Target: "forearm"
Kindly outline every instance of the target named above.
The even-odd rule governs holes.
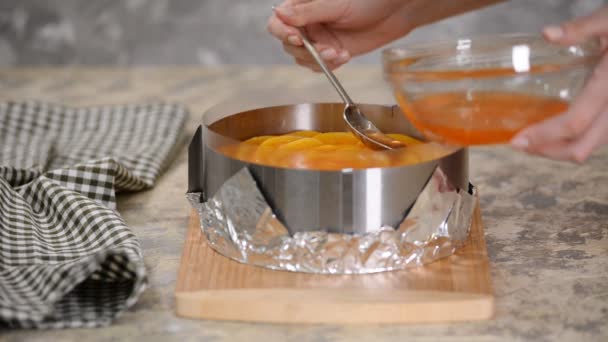
[[[458,15],[502,2],[506,0],[437,0],[433,1],[429,0],[416,0],[414,1],[410,1],[405,11],[408,22],[412,23],[414,27],[418,27],[426,25],[454,16]]]

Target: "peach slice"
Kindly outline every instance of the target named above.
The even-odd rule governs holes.
[[[302,137],[286,135],[282,135],[284,136],[275,136],[270,138],[266,140],[262,143],[261,142],[260,147],[275,147],[292,142],[297,140],[302,139]]]
[[[273,136],[270,136],[267,135],[263,136],[259,136],[253,137],[243,142],[244,144],[259,145],[271,138],[273,138]]]
[[[419,140],[412,137],[401,134],[386,134],[391,138],[400,141],[404,143],[408,146],[420,144],[423,142]]]
[[[296,140],[280,146],[279,149],[283,150],[294,151],[310,150],[310,149],[324,145],[320,141],[314,138],[302,138],[297,140]]]
[[[289,133],[288,135],[304,137],[310,137],[308,138],[314,137],[322,133],[315,131],[309,131],[305,130],[303,131],[297,131]]]
[[[356,145],[359,140],[351,133],[347,132],[332,132],[328,133],[322,133],[313,137],[325,144],[338,145]]]

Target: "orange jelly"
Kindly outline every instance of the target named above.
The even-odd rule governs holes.
[[[420,97],[412,101],[406,100],[402,94],[395,94],[402,110],[411,122],[422,132],[432,140],[462,146],[488,144],[499,144],[506,143],[523,128],[561,113],[567,110],[569,104],[561,99],[510,92],[477,91],[473,92],[450,92],[433,94]]]
[[[413,164],[439,158],[455,150],[454,149],[432,143],[426,143],[405,135],[397,134],[388,134],[391,138],[404,142],[408,147],[399,150],[383,151],[372,150],[364,145],[351,132],[336,132],[322,133],[314,131],[299,131],[281,135],[253,137],[245,141],[219,148],[220,152],[230,157],[248,162],[278,167],[321,170],[338,170],[348,168],[358,169],[365,168],[399,166]]]

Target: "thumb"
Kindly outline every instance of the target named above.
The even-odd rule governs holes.
[[[349,2],[342,0],[327,1],[323,0],[289,0],[274,9],[278,17],[286,24],[291,26],[300,27],[311,24],[318,23],[323,23],[334,22],[340,19],[345,14]]]
[[[545,28],[543,32],[546,38],[551,41],[564,44],[574,44],[583,42],[588,39],[604,35],[608,35],[608,7],[604,7],[590,15],[576,18],[559,26],[550,26]]]

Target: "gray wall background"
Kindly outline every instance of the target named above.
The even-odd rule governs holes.
[[[45,65],[164,65],[197,64],[207,65],[228,64],[265,64],[292,63],[284,54],[279,44],[265,32],[266,21],[273,3],[280,3],[280,0],[0,0],[0,66]],[[588,13],[601,6],[608,4],[608,0],[512,0],[506,3],[443,21],[437,24],[419,29],[407,37],[406,41],[441,38],[454,38],[477,33],[524,32],[536,32],[546,24],[557,23],[571,17]],[[354,63],[378,63],[378,51],[356,59]]]

